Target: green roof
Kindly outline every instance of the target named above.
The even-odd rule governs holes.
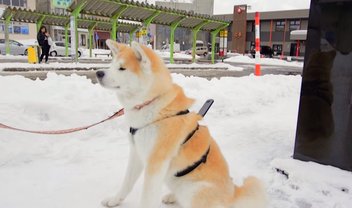
[[[51,13],[42,12],[34,11],[33,10],[14,7],[9,7],[5,9],[1,19],[5,19],[10,16],[12,21],[21,22],[32,23],[36,23],[42,18],[44,18],[43,23],[44,25],[61,26],[67,26],[70,22],[70,16],[66,15]],[[111,29],[111,22],[105,18],[90,17],[86,18],[78,18],[78,28],[88,29],[90,25],[96,23],[95,30],[99,30],[110,31]],[[118,21],[118,25],[117,32],[129,33],[141,25]]]

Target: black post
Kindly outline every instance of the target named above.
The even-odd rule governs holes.
[[[294,158],[306,161],[313,161],[328,165],[332,165],[347,170],[352,170],[352,37],[352,0],[312,0],[311,4],[306,47],[305,63],[303,72],[301,93],[295,145]]]

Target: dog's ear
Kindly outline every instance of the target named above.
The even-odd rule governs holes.
[[[140,64],[147,64],[149,60],[147,56],[141,46],[138,42],[133,41],[131,45],[131,47],[133,50],[136,56],[137,60],[138,60],[142,63]]]
[[[119,49],[118,43],[116,41],[109,39],[107,41],[106,39],[106,44],[112,52],[112,53],[115,57],[118,53]]]

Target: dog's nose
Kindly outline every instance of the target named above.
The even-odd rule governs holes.
[[[104,71],[97,71],[96,74],[97,77],[101,79],[102,78],[103,78],[105,74]]]

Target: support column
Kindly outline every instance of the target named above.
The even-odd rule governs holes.
[[[111,18],[112,25],[112,29],[110,33],[110,38],[115,41],[116,41],[117,37],[116,32],[117,34],[117,19],[113,18]]]
[[[65,57],[68,57],[69,53],[68,55],[69,50],[68,52],[69,41],[68,34],[69,25],[68,23],[65,27]]]
[[[208,24],[208,21],[205,21],[201,23],[194,28],[193,27],[192,33],[193,37],[192,52],[192,62],[195,63],[196,59],[195,60],[196,50],[196,45],[197,35],[199,31],[204,25]]]
[[[9,36],[9,26],[11,22],[12,14],[10,14],[7,18],[6,16],[5,23],[5,32],[4,30],[5,34],[5,51],[6,55],[10,55],[11,50],[10,52]]]
[[[174,64],[174,34],[177,27],[185,18],[182,18],[178,20],[171,24],[170,29],[170,63],[173,64]]]
[[[75,61],[78,62],[78,48],[79,42],[78,37],[79,39],[77,27],[78,27],[78,17],[81,11],[85,5],[86,5],[87,1],[82,1],[74,10],[71,14],[74,18],[74,32],[75,34],[71,34],[71,38],[74,35],[75,37]],[[72,46],[72,43],[71,44]]]
[[[117,33],[118,20],[121,15],[122,15],[124,11],[125,12],[128,7],[129,6],[120,6],[120,7],[113,15],[110,20],[112,24],[112,28],[111,33],[110,35],[112,40],[116,41],[117,37],[116,35]]]
[[[42,25],[42,24],[46,17],[44,14],[43,16],[41,16],[39,20],[38,20],[36,24],[37,32],[39,32],[40,28]]]
[[[147,28],[146,29],[147,31],[151,23],[161,12],[162,11],[157,11],[155,12],[150,16],[143,22],[143,27]],[[144,41],[144,38],[142,34],[142,38]]]
[[[97,24],[95,21],[94,23],[93,23],[88,27],[89,43],[89,57],[92,58],[92,54],[93,42],[93,31]]]
[[[130,31],[129,36],[129,40],[130,46],[133,40],[133,36],[135,32],[139,30],[139,27],[136,28],[131,31]]]
[[[211,32],[212,49],[211,54],[211,61],[213,65],[215,62],[215,52],[216,38],[219,32],[224,29],[228,27],[229,25],[227,24],[223,26],[222,26]]]

